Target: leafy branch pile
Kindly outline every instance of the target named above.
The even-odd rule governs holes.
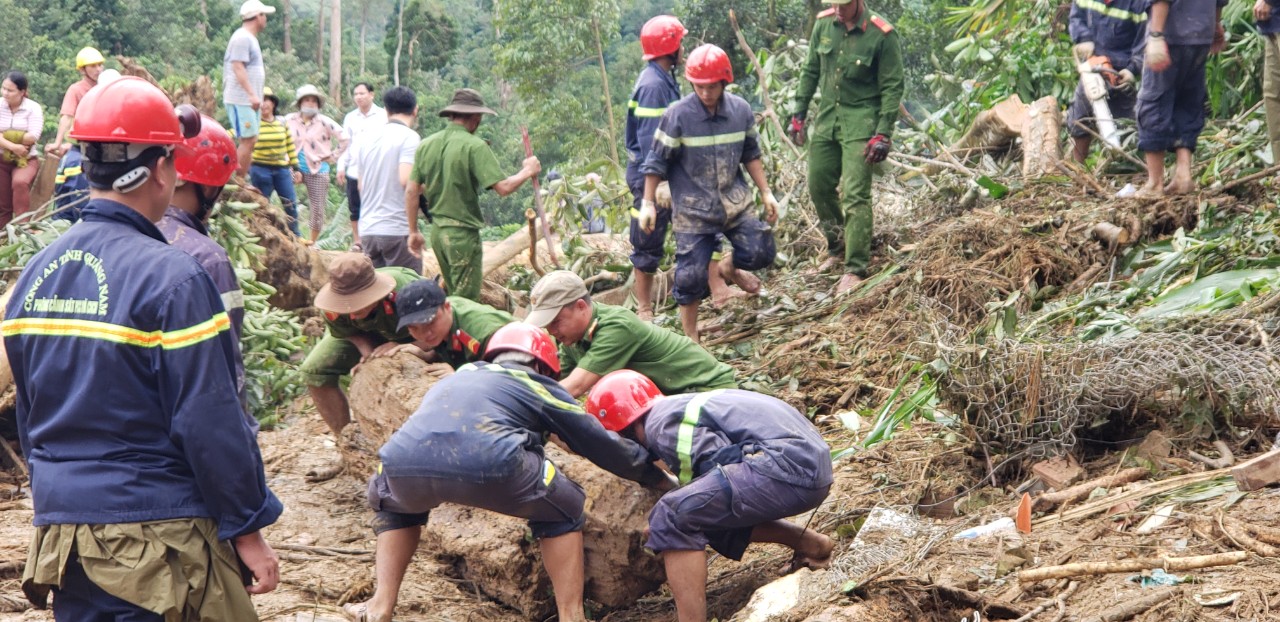
[[[271,285],[257,280],[254,268],[261,268],[265,250],[243,221],[256,205],[228,201],[220,204],[211,218],[209,225],[210,234],[228,253],[234,266],[244,297],[245,315],[241,345],[244,361],[246,389],[249,408],[262,425],[269,426],[278,422],[280,405],[289,403],[302,394],[294,360],[306,346],[301,322],[295,313],[273,307],[267,299],[277,292]]]

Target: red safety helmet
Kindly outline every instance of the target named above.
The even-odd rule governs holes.
[[[678,18],[668,15],[658,15],[645,23],[640,33],[640,40],[643,53],[643,60],[648,60],[674,54],[680,49],[682,40],[687,31]]]
[[[694,84],[711,84],[722,81],[732,83],[733,77],[731,63],[726,53],[720,47],[710,44],[705,44],[698,47],[691,52],[686,63],[685,76],[688,81]]]
[[[556,346],[550,335],[541,329],[525,323],[513,323],[502,327],[491,336],[485,352],[485,359],[491,361],[498,353],[513,351],[530,355],[543,364],[555,375],[559,375],[561,369]]]
[[[177,145],[187,138],[194,137],[201,127],[199,113],[191,106],[183,106],[177,111],[164,92],[140,77],[126,76],[93,88],[84,96],[77,108],[70,137],[82,142],[121,143],[163,145]]]
[[[663,395],[654,382],[647,377],[635,371],[623,369],[609,373],[599,380],[590,392],[586,404],[586,411],[598,418],[606,429],[617,432],[628,427],[649,410],[653,403]]]
[[[235,144],[227,130],[211,117],[202,114],[200,131],[196,136],[187,139],[176,151],[174,160],[178,178],[186,182],[211,186],[222,186],[226,184],[238,167],[236,148]]]

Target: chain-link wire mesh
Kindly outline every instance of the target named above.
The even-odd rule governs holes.
[[[939,351],[950,366],[939,382],[940,394],[966,415],[981,440],[994,451],[1031,460],[1067,453],[1076,447],[1081,430],[1139,412],[1149,418],[1199,412],[1234,420],[1259,421],[1277,417],[1280,406],[1280,368],[1271,336],[1275,331],[1251,319],[1169,326],[1128,337],[1088,342],[1023,342],[1011,339],[989,344],[951,348],[939,343]]]

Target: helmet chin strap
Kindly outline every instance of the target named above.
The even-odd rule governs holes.
[[[198,220],[202,222],[207,220],[221,193],[221,188],[215,188],[212,197],[206,195],[206,190],[208,187],[202,184],[194,184],[194,187],[198,201],[198,207],[196,216]]]
[[[122,175],[112,182],[112,188],[116,191],[122,193],[128,193],[136,189],[145,183],[150,177],[150,169],[146,166],[138,166]]]

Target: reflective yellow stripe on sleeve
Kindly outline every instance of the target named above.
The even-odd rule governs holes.
[[[505,374],[518,380],[547,403],[563,410],[585,414],[584,410],[576,403],[569,403],[558,399],[542,385],[530,377],[526,372],[509,369],[496,364],[486,364],[483,369]],[[481,368],[472,364],[461,366],[457,371],[467,371],[480,369]]]
[[[1136,23],[1142,23],[1148,20],[1148,15],[1145,13],[1136,13],[1109,6],[1103,2],[1096,0],[1074,0],[1075,4],[1083,9],[1090,10],[1113,18],[1130,21]]]
[[[678,478],[681,485],[688,484],[693,478],[694,467],[692,457],[693,436],[700,418],[702,407],[709,399],[722,391],[717,390],[696,395],[687,404],[677,434],[677,453],[679,461],[679,467]]]
[[[220,312],[206,321],[188,328],[171,331],[145,331],[109,323],[83,320],[44,318],[22,318],[7,320],[0,324],[0,332],[4,337],[23,335],[84,338],[143,347],[160,347],[167,350],[183,348],[214,338],[217,334],[230,328],[230,320],[225,312]]]
[[[630,100],[628,106],[636,117],[643,118],[654,118],[661,117],[667,108],[653,108],[640,106],[636,100]]]
[[[677,138],[670,136],[660,129],[655,131],[654,139],[666,146],[673,149],[681,146],[694,147],[708,147],[741,142],[749,136],[756,136],[754,129],[749,132],[743,131],[707,136],[689,136]]]

